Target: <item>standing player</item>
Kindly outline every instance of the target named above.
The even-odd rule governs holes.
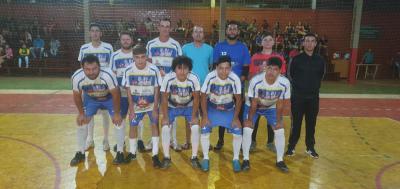
[[[185,117],[186,121],[190,122],[192,150],[191,163],[194,168],[200,168],[201,166],[198,160],[197,156],[199,141],[199,127],[198,114],[200,94],[200,86],[198,77],[191,72],[192,68],[192,61],[189,57],[181,56],[174,59],[172,65],[172,69],[173,71],[166,75],[161,86],[162,98],[162,103],[161,107],[163,115],[162,124],[162,143],[164,154],[163,167],[168,168],[171,163],[171,159],[169,153],[171,126],[176,117],[181,116]]]
[[[77,119],[78,128],[77,133],[78,151],[73,159],[71,160],[70,165],[74,166],[85,160],[85,142],[88,132],[88,124],[99,109],[106,109],[112,118],[112,120],[115,125],[115,133],[117,141],[117,154],[114,160],[114,164],[120,164],[124,162],[123,150],[124,132],[125,128],[121,123],[122,121],[120,113],[120,95],[117,82],[114,74],[108,69],[100,68],[100,64],[98,58],[93,55],[89,55],[82,59],[82,68],[75,72],[72,77],[73,95],[75,104],[79,112]]]
[[[157,168],[161,168],[161,163],[159,160],[158,155],[159,133],[158,122],[159,112],[158,114],[159,91],[161,83],[162,82],[160,73],[157,67],[147,61],[146,50],[144,46],[136,45],[133,49],[133,57],[135,61],[134,64],[125,71],[122,83],[126,88],[128,96],[129,106],[130,131],[129,136],[129,140],[130,148],[129,153],[126,158],[126,162],[136,159],[137,141],[137,127],[140,121],[142,121],[145,115],[148,115],[152,129],[152,154],[153,166]]]
[[[171,23],[169,19],[162,19],[159,24],[158,28],[159,32],[159,37],[152,40],[147,43],[147,54],[150,59],[152,63],[156,65],[160,71],[162,78],[171,71],[171,67],[173,58],[177,57],[182,55],[182,50],[180,45],[177,41],[170,37]],[[172,132],[172,146],[174,150],[179,151],[182,149],[178,144],[176,136],[176,122],[174,121]]]
[[[209,159],[208,155],[210,142],[210,134],[214,126],[221,126],[228,129],[228,132],[233,133],[233,170],[238,173],[241,169],[239,159],[240,148],[242,141],[242,128],[239,119],[239,114],[242,103],[241,90],[241,83],[239,77],[231,71],[231,60],[229,56],[221,56],[215,64],[217,69],[208,74],[201,89],[201,102],[202,114],[203,114],[201,123],[202,127],[201,132],[201,144],[203,153],[202,170],[207,172],[209,169]]]
[[[264,34],[261,39],[262,51],[253,55],[251,59],[251,62],[249,66],[249,80],[254,76],[260,73],[265,71],[265,68],[268,60],[272,57],[277,57],[282,61],[281,74],[285,75],[286,71],[286,66],[284,57],[278,53],[273,51],[273,47],[275,43],[272,33],[268,33]],[[274,140],[274,133],[271,126],[268,123],[267,128],[268,132],[267,145],[266,145],[269,150],[276,152],[275,146],[273,142]],[[254,126],[254,130],[252,136],[252,141],[250,151],[253,151],[256,147],[256,138],[260,117],[259,115],[258,118]],[[250,106],[250,101],[247,95],[244,110],[247,112]],[[243,116],[247,116],[244,112]]]
[[[99,60],[101,68],[110,68],[110,59],[113,49],[111,45],[107,43],[101,41],[102,32],[100,26],[97,24],[91,24],[89,27],[91,42],[81,46],[78,58],[78,61],[81,62],[83,58],[88,55],[92,55],[96,56]],[[110,150],[108,137],[109,123],[110,118],[109,117],[107,111],[100,111],[103,118],[104,137],[103,142],[103,150],[108,151],[106,150]],[[94,123],[94,118],[88,125],[88,137],[86,141],[86,145],[85,150],[87,150],[92,147],[94,147],[94,142],[93,138],[94,132],[93,133]]]
[[[226,35],[227,39],[224,41],[217,44],[214,49],[213,54],[213,60],[218,60],[218,57],[228,55],[232,60],[231,65],[232,72],[236,74],[241,80],[242,88],[242,92],[244,87],[244,82],[247,77],[249,68],[248,65],[250,62],[250,56],[248,48],[242,42],[238,41],[239,35],[240,34],[238,22],[234,21],[230,21],[226,27]],[[224,143],[224,137],[225,127],[219,127],[219,138],[217,144],[214,149],[219,151],[223,147]],[[243,117],[241,115],[240,119]],[[242,112],[239,114],[242,115]]]
[[[244,160],[242,166],[242,170],[247,170],[250,168],[249,155],[253,125],[256,121],[258,117],[263,116],[267,119],[269,125],[273,127],[275,135],[275,143],[277,154],[277,160],[276,165],[281,171],[285,172],[289,171],[286,165],[283,161],[283,158],[285,145],[285,141],[283,121],[283,116],[284,104],[290,97],[290,83],[288,79],[280,75],[282,63],[281,59],[278,57],[273,57],[268,60],[268,63],[265,72],[254,76],[249,85],[248,91],[248,95],[251,100],[251,104],[243,131],[243,152]]]

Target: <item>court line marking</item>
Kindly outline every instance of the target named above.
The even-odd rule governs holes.
[[[49,152],[40,146],[31,142],[19,139],[0,135],[0,139],[6,139],[15,141],[29,145],[33,147],[41,152],[47,156],[52,162],[55,169],[56,175],[56,177],[54,183],[54,187],[55,189],[59,189],[60,188],[61,180],[61,169],[59,164],[56,158]]]
[[[396,161],[398,162],[395,162],[391,164],[383,166],[378,173],[375,178],[376,186],[377,189],[382,189],[381,179],[382,179],[383,174],[389,170],[390,169],[396,166],[396,165],[400,165],[400,161]]]

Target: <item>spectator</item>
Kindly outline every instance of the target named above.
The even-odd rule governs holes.
[[[39,58],[40,60],[43,56],[44,50],[44,44],[45,46],[44,40],[40,38],[40,35],[37,35],[37,37],[33,42],[33,47],[31,47],[31,52],[33,53],[31,53],[34,59],[36,59],[38,56],[38,54],[37,54],[39,51]]]
[[[0,34],[0,46],[4,46],[6,43],[6,41],[4,37],[2,37],[4,36]]]
[[[52,37],[49,45],[50,47],[50,55],[54,57],[56,57],[58,54],[59,49],[60,45],[60,44],[59,40],[58,40],[53,37]]]
[[[6,55],[4,51],[4,49],[1,45],[0,48],[0,67],[1,69],[2,65],[5,61]]]
[[[32,35],[28,32],[30,31],[26,30],[25,31],[23,35],[23,39],[22,37],[23,43],[25,43],[28,47],[32,42]]]
[[[264,18],[262,26],[263,32],[268,32],[269,28],[269,25],[267,20],[265,19]]]
[[[5,51],[6,59],[8,60],[12,60],[13,56],[13,52],[11,47],[7,44],[5,46]]]
[[[362,63],[367,64],[373,64],[374,60],[374,54],[373,54],[371,49],[367,49],[369,50],[364,54],[362,61]]]
[[[26,65],[25,67],[28,68],[29,66],[29,58],[30,52],[29,48],[27,48],[26,44],[22,44],[22,46],[19,50],[19,54],[18,63],[19,68],[21,68],[22,64],[23,59],[24,60]]]
[[[52,36],[55,26],[56,28],[56,23],[54,18],[50,18],[52,19],[46,24],[47,25],[43,27],[43,29],[45,36]]]
[[[393,74],[396,74],[396,71],[398,76],[400,79],[400,51],[398,51],[395,56],[394,58],[393,56],[392,63]]]

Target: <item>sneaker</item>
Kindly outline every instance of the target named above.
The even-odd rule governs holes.
[[[151,151],[152,149],[152,140],[149,140],[149,141],[145,147],[145,151]]]
[[[276,167],[283,172],[287,173],[289,170],[285,163],[282,161],[276,163]]]
[[[162,166],[162,165],[158,157],[158,155],[154,155],[152,158],[153,163],[153,167],[157,168],[161,168]]]
[[[145,151],[145,147],[143,141],[142,140],[138,140],[137,143],[138,151],[140,152],[144,152]]]
[[[236,172],[240,172],[241,170],[241,166],[239,160],[233,160],[232,163],[233,167],[233,171]]]
[[[178,152],[182,151],[182,149],[180,145],[174,142],[173,141],[170,145],[170,146],[174,151]]]
[[[110,150],[110,146],[108,140],[103,140],[103,150],[105,151],[109,151]]]
[[[248,171],[250,168],[250,164],[249,160],[244,160],[242,164],[242,170],[244,171]]]
[[[125,161],[123,152],[117,152],[116,156],[113,161],[113,163],[114,165],[118,165],[124,163]]]
[[[290,148],[286,151],[285,155],[290,157],[295,155],[295,150]]]
[[[197,157],[194,157],[190,159],[192,167],[198,169],[196,168],[201,169],[202,166],[199,161]]]
[[[224,142],[219,140],[218,141],[215,147],[214,146],[214,150],[218,150],[217,151],[221,150],[224,144]]]
[[[256,148],[256,141],[252,141],[251,144],[250,148],[250,152],[254,152]]]
[[[319,157],[318,153],[314,150],[316,149],[311,148],[313,149],[307,149],[306,152],[308,154],[313,158],[316,159],[320,158]]]
[[[160,168],[166,169],[170,167],[171,165],[171,158],[167,158],[165,156],[162,163],[162,167]]]
[[[209,171],[209,160],[207,159],[203,159],[201,163],[201,169],[205,172]]]
[[[276,153],[276,148],[274,143],[267,143],[266,145],[267,149],[268,149],[274,153]]]
[[[74,157],[71,161],[70,164],[71,166],[75,166],[81,162],[83,162],[85,159],[85,154],[81,152],[77,152]]]
[[[136,154],[129,153],[126,157],[125,159],[125,163],[130,163],[131,161],[136,159]]]
[[[86,151],[90,150],[88,149],[94,148],[95,144],[94,145],[94,140],[89,140],[91,141],[86,141],[85,150]]]

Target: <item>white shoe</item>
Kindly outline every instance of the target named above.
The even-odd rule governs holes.
[[[180,145],[175,142],[172,142],[170,145],[170,147],[174,150],[178,152],[182,151],[182,149]]]
[[[91,148],[94,148],[95,144],[94,145],[94,140],[89,140],[91,141],[86,141],[85,151],[87,151]]]
[[[105,151],[109,151],[110,150],[110,146],[108,140],[103,140],[103,150]]]

